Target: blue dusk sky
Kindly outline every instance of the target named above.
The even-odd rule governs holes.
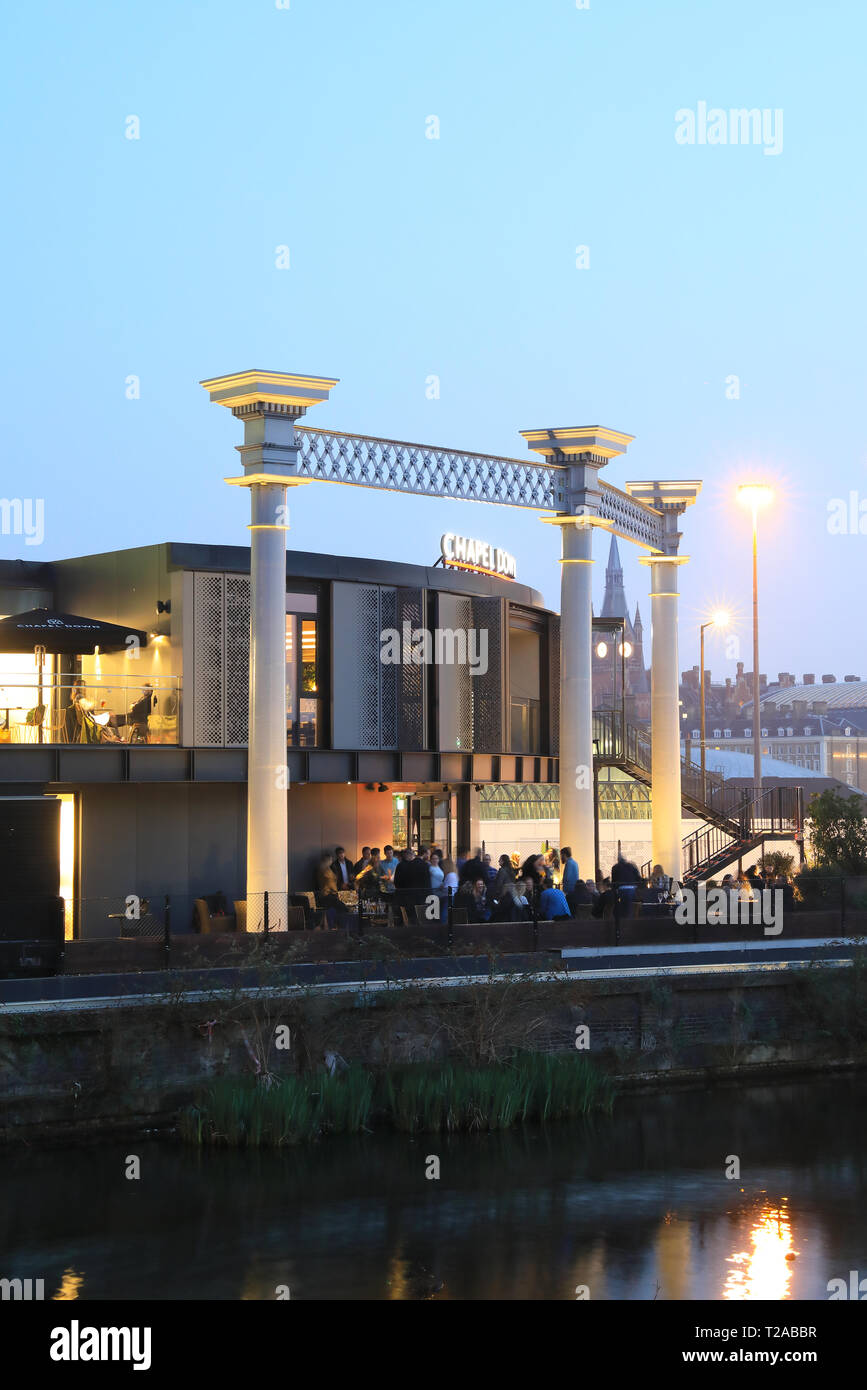
[[[173,540],[247,544],[246,498],[221,480],[236,470],[240,427],[197,385],[201,379],[252,367],[340,377],[330,403],[310,411],[305,424],[524,458],[520,429],[601,423],[637,436],[627,455],[604,471],[613,484],[644,477],[703,479],[703,494],[684,519],[680,666],[698,662],[698,621],[723,600],[739,615],[740,656],[751,669],[749,519],[733,499],[738,482],[759,479],[776,487],[778,500],[761,521],[762,670],[867,675],[863,603],[867,534],[867,449],[860,409],[865,377],[864,5],[858,0],[591,0],[585,9],[568,0],[155,0],[6,7],[3,22],[5,148],[3,496],[45,499],[43,544],[1,535],[2,555],[37,560]],[[293,548],[432,563],[446,529],[484,538],[515,553],[519,577],[559,606],[558,534],[530,511],[317,485],[292,496]],[[648,572],[622,542],[627,591],[649,625]],[[731,143],[732,109],[768,113],[752,143]],[[736,649],[715,641],[707,654],[716,676],[733,674]],[[607,546],[597,537],[599,593]]]

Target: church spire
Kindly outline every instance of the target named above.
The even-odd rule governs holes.
[[[612,533],[608,560],[605,573],[605,591],[601,617],[619,617],[628,618],[628,611],[623,579],[623,572],[620,559],[616,536]]]

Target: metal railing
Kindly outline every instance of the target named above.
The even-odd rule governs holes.
[[[726,788],[725,804],[727,808],[728,828],[715,824],[700,827],[682,840],[681,878],[686,879],[712,872],[716,861],[723,867],[758,847],[764,838],[777,835],[794,838],[803,827],[803,789],[784,787],[766,788],[757,799],[746,788]],[[653,868],[650,860],[641,867],[642,876],[648,878]]]
[[[179,743],[181,677],[164,675],[131,676],[109,675],[47,675],[40,681],[35,671],[25,672],[4,672],[0,693],[0,743],[37,744],[175,744]]]
[[[636,768],[649,779],[652,772],[652,746],[650,732],[626,722],[619,711],[598,710],[593,713],[593,738],[596,757]],[[723,777],[716,773],[706,771],[703,777],[700,770],[682,755],[681,760],[681,791],[684,798],[701,805],[707,812],[722,818],[727,817],[733,799]]]

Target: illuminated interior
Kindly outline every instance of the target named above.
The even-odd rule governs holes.
[[[59,892],[65,903],[64,935],[66,940],[71,940],[73,936],[74,910],[73,898],[74,894],[76,827],[74,794],[62,794],[57,798],[60,802],[59,865]]]
[[[0,653],[0,742],[25,742],[29,733],[36,732],[32,722],[28,725],[27,716],[37,706],[39,669],[35,654],[27,653]],[[53,667],[51,657],[46,657],[43,669],[45,684],[50,693]]]

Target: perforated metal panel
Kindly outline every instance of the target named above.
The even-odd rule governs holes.
[[[248,739],[249,707],[249,672],[251,591],[249,575],[225,575],[224,711],[225,746],[246,746]]]
[[[472,746],[475,751],[483,753],[499,752],[503,747],[502,602],[498,597],[473,597],[471,601],[471,620],[468,626],[473,628],[477,634],[487,634],[487,669],[469,677],[472,697]]]
[[[380,592],[378,586],[355,586],[357,615],[354,634],[345,634],[351,641],[354,635],[356,658],[358,710],[358,747],[374,749],[379,746],[380,732],[380,713],[381,645]],[[344,634],[338,635],[338,640],[344,640]]]
[[[454,716],[458,733],[457,746],[463,751],[472,751],[474,742],[474,728],[473,711],[474,695],[473,686],[475,678],[471,677],[468,665],[464,663],[454,667],[453,697],[456,701]],[[454,625],[456,629],[466,631],[473,623],[472,601],[469,597],[453,599]]]
[[[405,661],[399,669],[396,703],[397,723],[397,746],[404,751],[417,751],[426,748],[426,684],[429,668],[424,665],[415,665]],[[411,632],[425,628],[424,595],[422,589],[398,589],[396,593],[397,627],[402,632],[404,623],[409,624]]]
[[[250,589],[250,576],[196,573],[194,577],[194,627],[193,656],[194,741],[198,747],[246,746],[248,732]]]
[[[198,573],[194,577],[194,681],[193,686],[194,708],[194,738],[196,746],[221,746],[223,741],[224,681],[223,676],[223,635],[224,627],[223,596],[224,590],[223,575]]]
[[[400,665],[383,664],[380,660],[378,673],[380,692],[380,747],[387,749],[398,748],[399,709],[401,688],[408,654],[404,649],[403,636],[397,590],[392,588],[380,588],[380,633],[395,628],[401,635],[400,649],[402,661]]]
[[[410,646],[404,644],[404,622],[414,631],[423,625],[423,595],[421,590],[337,582],[332,586],[333,668],[333,694],[334,746],[340,748],[420,750],[425,747],[425,667],[412,663]],[[399,662],[382,661],[383,651],[395,651],[394,643],[383,649],[383,633],[396,632]]]

